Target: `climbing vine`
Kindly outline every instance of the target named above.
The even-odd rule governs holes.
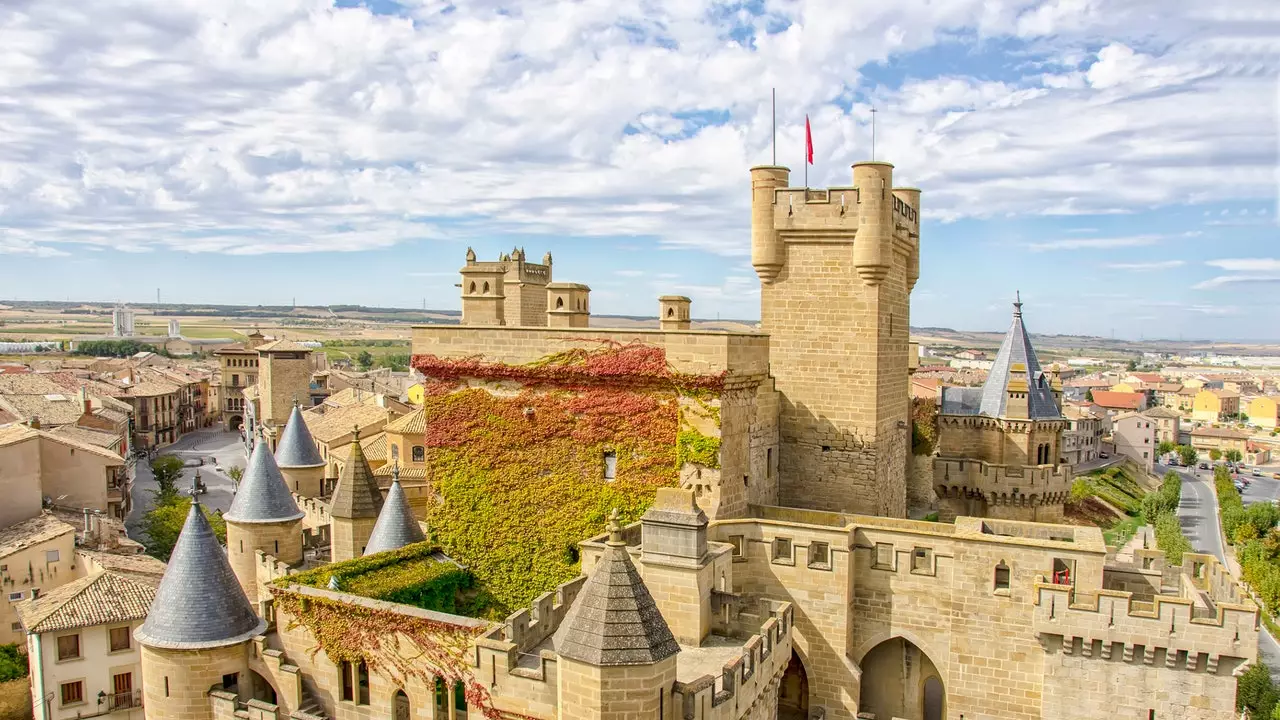
[[[625,522],[633,522],[647,509],[658,487],[676,485],[683,462],[719,466],[719,439],[695,428],[682,416],[682,404],[699,415],[698,425],[719,427],[718,393],[723,386],[723,375],[693,375],[671,371],[660,347],[606,343],[595,349],[572,349],[521,366],[472,359],[449,360],[427,355],[414,356],[413,366],[428,377],[425,396],[427,463],[435,493],[426,517],[434,541],[471,571],[495,601],[489,616],[501,617],[578,574],[577,542],[600,532],[611,509],[618,508]],[[492,384],[488,387],[472,387],[476,381]]]
[[[468,705],[480,709],[485,717],[493,720],[514,717],[494,707],[488,690],[471,675],[465,658],[474,638],[486,630],[484,626],[463,626],[315,596],[305,596],[287,587],[273,586],[271,590],[276,608],[288,618],[288,630],[303,626],[316,640],[312,656],[323,650],[332,662],[365,662],[369,668],[402,685],[411,677],[430,685],[437,676],[451,683],[461,681]]]

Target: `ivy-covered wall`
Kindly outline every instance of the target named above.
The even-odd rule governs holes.
[[[449,360],[428,355],[415,355],[413,366],[428,377],[425,396],[427,463],[436,498],[428,505],[426,518],[435,543],[473,572],[482,587],[494,600],[489,616],[498,617],[529,604],[535,597],[578,575],[577,542],[600,532],[612,507],[619,509],[626,523],[636,520],[648,508],[658,487],[675,485],[685,463],[719,467],[718,403],[723,377],[672,373],[661,350],[647,345],[608,345],[593,350],[575,349],[525,365],[506,365],[473,358]],[[606,478],[607,457],[612,457],[613,478]]]

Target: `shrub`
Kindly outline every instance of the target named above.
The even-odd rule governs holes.
[[[0,683],[26,677],[29,671],[28,660],[24,651],[15,643],[0,645]]]
[[[1081,502],[1093,496],[1094,492],[1092,487],[1088,481],[1082,477],[1078,477],[1073,482],[1071,489],[1069,502],[1076,503]]]
[[[1183,553],[1193,551],[1190,543],[1184,535],[1179,521],[1174,513],[1164,513],[1158,517],[1154,525],[1155,534],[1158,547],[1165,553],[1166,560],[1172,565],[1181,565]]]
[[[1181,478],[1177,473],[1171,471],[1165,475],[1160,486],[1157,490],[1147,494],[1142,500],[1141,515],[1148,524],[1153,524],[1158,517],[1165,513],[1175,513],[1180,500]]]
[[[1209,456],[1212,461],[1217,462],[1222,458],[1222,454],[1220,450],[1216,449],[1211,449],[1209,452]]]
[[[1252,718],[1266,718],[1271,717],[1280,698],[1266,666],[1261,663],[1254,663],[1238,678],[1237,685],[1236,707],[1238,711],[1248,711]]]

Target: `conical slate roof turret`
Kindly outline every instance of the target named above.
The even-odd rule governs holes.
[[[357,426],[354,435],[350,456],[343,468],[334,491],[330,509],[330,517],[347,519],[364,518],[377,518],[383,505],[383,501],[380,489],[370,468],[359,441],[359,430]]]
[[[198,502],[194,500],[145,621],[134,633],[138,641],[147,646],[174,649],[196,649],[226,646],[245,641],[265,631],[267,623],[257,616],[233,572],[228,560]]]
[[[1004,339],[982,390],[978,413],[993,418],[1006,416],[1009,382],[1015,378],[1026,382],[1028,419],[1053,419],[1061,417],[1061,412],[1054,398],[1049,378],[1042,370],[1022,320],[1022,305],[1019,294],[1015,300],[1012,324]]]
[[[320,467],[326,464],[317,449],[296,400],[293,409],[277,446],[275,457],[278,467],[291,468]]]
[[[276,463],[265,442],[259,436],[229,510],[224,516],[227,521],[242,523],[276,523],[298,520],[305,516],[294,500]]]
[[[592,571],[556,633],[553,641],[555,650],[560,656],[597,666],[646,665],[655,663],[679,653],[679,646],[632,562],[621,537],[621,528],[616,509],[610,517],[610,539],[603,555]]]
[[[421,542],[426,539],[420,525],[411,510],[399,481],[399,473],[397,467],[393,472],[393,482],[368,541],[364,555],[368,555],[401,548],[411,544]]]

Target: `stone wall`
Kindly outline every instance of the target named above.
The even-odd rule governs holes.
[[[301,562],[303,555],[303,539],[300,522],[296,521],[281,523],[241,523],[228,521],[226,525],[227,531],[227,551],[232,570],[250,602],[256,605],[260,599],[258,580],[258,553],[267,553],[286,565]]]
[[[310,407],[311,363],[308,352],[269,352],[261,353],[259,369],[259,380],[261,411],[259,421],[269,427],[282,427],[286,424],[295,401],[303,407]]]
[[[934,489],[933,455],[917,455],[911,454],[908,459],[907,484],[907,505],[912,508],[928,508],[935,507],[937,503],[937,496]]]
[[[208,696],[211,688],[222,688],[223,676],[238,672],[241,688],[248,684],[247,642],[230,646],[199,650],[169,650],[154,648],[143,645],[141,651],[143,702],[148,720],[213,720],[213,709]]]

